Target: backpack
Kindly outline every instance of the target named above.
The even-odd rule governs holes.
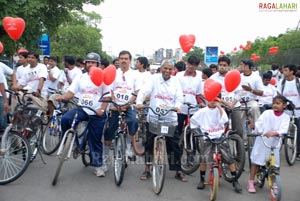
[[[299,78],[295,77],[296,81],[296,87],[299,94],[300,96],[300,83]],[[287,79],[283,79],[281,85],[281,94],[283,94],[285,84],[286,80]]]

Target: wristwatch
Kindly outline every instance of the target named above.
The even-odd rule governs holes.
[[[103,113],[106,111],[103,109],[99,110]]]

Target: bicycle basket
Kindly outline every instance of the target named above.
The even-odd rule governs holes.
[[[177,121],[173,121],[175,120],[169,118],[159,119],[156,117],[150,116],[149,121],[149,131],[154,134],[156,135],[163,136],[173,137],[176,129],[177,129]]]

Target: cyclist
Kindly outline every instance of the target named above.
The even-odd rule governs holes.
[[[88,53],[85,61],[87,74],[85,73],[75,78],[69,88],[68,92],[56,98],[57,101],[70,100],[76,93],[80,94],[79,99],[79,104],[84,106],[88,106],[96,110],[97,114],[95,114],[91,111],[87,109],[80,109],[78,115],[79,121],[85,121],[89,120],[88,126],[89,138],[89,142],[88,140],[90,150],[91,166],[95,166],[95,172],[96,176],[100,177],[104,177],[105,175],[106,168],[103,164],[102,157],[103,152],[102,141],[102,134],[105,122],[107,116],[105,112],[108,104],[106,103],[99,102],[99,99],[110,100],[110,91],[109,87],[104,84],[99,86],[94,85],[89,76],[89,71],[92,66],[96,66],[99,67],[100,61],[100,56],[96,53]],[[74,108],[63,115],[61,125],[63,134],[71,127],[74,116],[76,112],[77,108]]]
[[[5,87],[4,82],[5,84],[5,77],[1,71],[0,74],[0,95],[1,95],[0,99],[2,103],[1,102],[0,108],[0,115],[2,116],[6,116],[6,114],[8,111],[8,100],[6,96]],[[2,122],[0,122],[0,132],[3,132],[5,128],[2,124]],[[1,100],[2,99],[4,100]]]
[[[255,132],[262,133],[265,139],[266,143],[269,145],[273,144],[275,147],[278,143],[279,138],[273,138],[274,136],[278,136],[287,133],[289,125],[290,119],[289,115],[283,112],[285,109],[292,110],[294,107],[293,103],[285,97],[280,94],[273,99],[272,110],[268,110],[264,111],[255,123]],[[252,163],[250,173],[250,179],[248,182],[248,192],[252,193],[256,192],[254,185],[254,180],[255,174],[257,170],[257,166],[264,166],[266,161],[269,157],[271,152],[269,148],[265,147],[265,146],[261,138],[256,138],[251,154],[251,161]],[[275,166],[278,167],[280,166],[280,156],[279,149],[274,149],[275,162]]]
[[[183,95],[181,87],[176,76],[170,76],[173,69],[173,63],[170,59],[162,63],[161,70],[161,74],[153,75],[151,82],[144,86],[139,93],[137,99],[137,108],[142,110],[143,106],[143,102],[148,95],[151,94],[150,101],[150,107],[156,109],[154,110],[161,113],[165,110],[173,108],[177,109],[177,113],[180,113],[180,109],[183,101]],[[181,151],[179,145],[180,134],[179,134],[177,128],[173,137],[166,137],[166,145],[168,154],[169,164],[169,169],[172,171],[176,171],[175,178],[185,182],[187,181],[187,179],[181,170],[181,166],[180,162],[181,156]],[[154,134],[150,133],[147,128],[147,138],[145,146],[145,157],[146,167],[145,172],[141,175],[140,180],[147,180],[150,176],[150,164],[152,161],[153,156]],[[174,112],[169,112],[164,118],[171,122],[177,122],[177,114]],[[147,120],[149,123],[150,118],[154,118],[156,120],[157,117],[153,115],[152,111],[149,109]],[[149,126],[147,123],[147,127]]]
[[[141,87],[139,76],[136,71],[131,69],[130,67],[132,56],[129,51],[124,50],[119,53],[119,59],[120,67],[117,71],[116,77],[114,81],[111,85],[112,99],[118,104],[125,104],[129,102],[134,102],[140,87]],[[127,137],[126,144],[127,142],[126,154],[130,160],[134,160],[134,155],[132,145],[132,137],[136,132],[138,128],[138,121],[136,117],[136,108],[129,106],[131,105],[127,105],[122,108],[122,110],[126,111],[126,122],[128,127],[129,133]],[[115,136],[114,135],[118,127],[118,115],[120,115],[112,103],[110,109],[108,120],[108,128],[106,129],[104,137],[105,142],[104,154],[106,158],[109,154],[110,147],[113,140]]]
[[[210,138],[219,138],[224,133],[225,129],[225,124],[228,120],[228,117],[226,113],[222,108],[220,104],[220,100],[221,99],[217,98],[212,101],[209,101],[207,107],[200,109],[192,116],[190,123],[192,129],[200,129],[200,131],[204,133],[204,132],[208,133]],[[200,177],[200,181],[196,188],[201,189],[205,188],[204,180],[205,182],[206,167],[206,163],[211,162],[212,158],[212,144],[208,141],[204,141],[204,145],[201,149]],[[236,168],[234,162],[233,157],[230,153],[229,146],[226,142],[220,145],[220,149],[222,154],[222,160],[229,164],[229,168],[232,176],[234,177],[236,174]],[[234,179],[232,184],[236,192],[241,193],[242,189],[237,179]]]
[[[258,100],[260,107],[260,111],[262,114],[265,110],[273,108],[272,107],[272,100],[278,93],[275,87],[276,86],[271,85],[270,82],[272,75],[271,71],[267,71],[269,72],[264,73],[262,78],[263,84],[263,92],[264,90],[263,96],[259,97],[259,102]]]
[[[286,97],[290,100],[292,101],[296,108],[300,108],[300,79],[295,76],[297,69],[296,65],[292,64],[288,64],[283,67],[283,71],[284,79],[280,82],[278,83],[277,88],[278,92],[282,95]],[[295,124],[297,127],[297,160],[300,160],[300,110],[295,110]]]

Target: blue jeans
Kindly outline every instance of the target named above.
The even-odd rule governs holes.
[[[117,131],[118,127],[118,118],[119,112],[117,111],[111,110],[109,115],[108,122],[109,125],[105,132],[105,133],[104,137],[105,141],[111,141],[113,140],[115,136],[115,132]],[[138,128],[138,120],[136,117],[136,109],[131,109],[131,107],[129,107],[126,112],[126,123],[128,127],[129,134],[135,134]]]
[[[7,126],[7,114],[4,115],[3,113],[4,109],[4,100],[2,96],[0,96],[0,130],[5,130],[5,129]]]
[[[88,136],[88,140],[90,151],[91,166],[97,167],[101,167],[103,164],[103,160],[102,156],[103,152],[102,137],[104,125],[106,120],[107,116],[105,113],[101,116],[93,115],[89,115],[81,109],[75,108],[74,108],[63,115],[61,125],[63,134],[64,133],[71,127],[71,125],[77,109],[78,111],[78,119],[81,123],[81,121],[89,121],[88,125],[87,126],[89,135]]]

